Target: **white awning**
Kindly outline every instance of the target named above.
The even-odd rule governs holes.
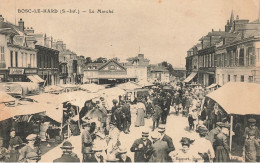
[[[37,75],[33,75],[34,79],[35,78],[40,82],[44,82],[44,80],[40,77]]]
[[[210,89],[216,87],[218,87],[221,86],[215,83],[213,84],[212,84],[209,86],[205,88]]]
[[[184,81],[186,83],[190,81],[195,77],[197,73],[196,72],[192,72]]]
[[[38,83],[38,81],[35,77],[31,76],[27,76],[27,78],[29,78],[32,82],[37,83]]]
[[[230,82],[209,94],[207,96],[216,102],[229,114],[245,115],[249,114],[260,115],[260,105],[259,101],[260,97],[260,86],[259,84],[251,83],[238,82],[232,83],[234,82]]]

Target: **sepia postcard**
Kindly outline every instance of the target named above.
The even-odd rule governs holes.
[[[0,5],[0,162],[260,162],[260,0],[59,0],[1,0]]]

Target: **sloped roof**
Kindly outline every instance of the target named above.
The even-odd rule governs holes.
[[[99,70],[103,68],[109,64],[109,63],[113,62],[120,67],[125,70],[127,69],[114,59],[111,59],[105,63],[98,68],[98,70]]]
[[[169,71],[165,68],[167,67],[159,66],[151,66],[151,71],[162,72],[167,72]]]

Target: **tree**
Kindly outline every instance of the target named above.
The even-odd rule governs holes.
[[[93,62],[96,63],[106,63],[107,62],[107,58],[100,57],[98,58]]]
[[[91,57],[86,57],[85,62],[85,64],[92,63],[92,61]]]
[[[164,61],[160,64],[165,67],[167,67],[165,68],[169,71],[170,75],[173,75],[174,74],[174,70],[171,64],[166,61]]]

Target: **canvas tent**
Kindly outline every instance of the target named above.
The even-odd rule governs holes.
[[[34,103],[30,105],[22,105],[14,107],[10,107],[0,106],[0,113],[1,111],[0,117],[0,121],[2,121],[10,118],[15,116],[24,115],[29,115],[48,111],[48,114],[52,114],[52,110],[53,110],[57,109],[53,106],[49,104],[46,104]]]
[[[128,83],[123,83],[116,86],[117,87],[123,90],[133,90],[137,89],[142,88],[142,86],[136,83],[132,82],[126,82]]]
[[[97,85],[97,84],[92,83],[90,84],[84,84],[79,86],[80,89],[90,92],[98,92],[100,90],[105,89],[105,86],[101,85]]]
[[[229,114],[236,114],[240,115],[255,114],[260,115],[260,85],[258,84],[251,83],[233,82],[235,83],[231,82],[226,84],[217,90],[213,92],[208,94],[207,96],[216,102]]]
[[[230,131],[233,131],[233,115],[260,115],[260,85],[258,84],[253,83],[235,82],[230,82],[213,92],[208,94],[207,96],[219,104],[227,114],[231,115],[230,121],[231,125]],[[230,150],[231,152],[232,142],[232,136],[230,136]]]

